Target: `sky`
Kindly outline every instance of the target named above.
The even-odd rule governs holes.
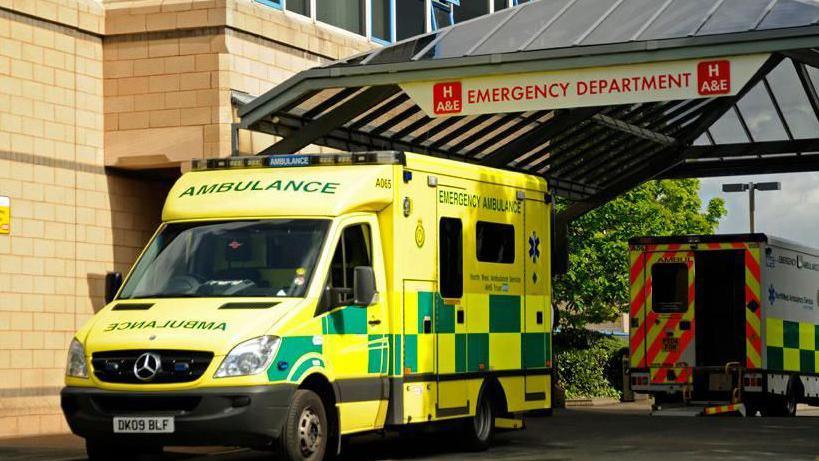
[[[745,233],[749,231],[748,193],[722,193],[721,184],[730,183],[779,181],[782,185],[782,191],[756,191],[756,231],[791,240],[813,247],[819,248],[819,179],[819,173],[796,173],[794,174],[780,174],[710,178],[701,179],[700,195],[704,207],[712,197],[721,197],[725,199],[728,212],[720,223],[717,233]]]

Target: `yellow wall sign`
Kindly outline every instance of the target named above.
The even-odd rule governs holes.
[[[9,197],[4,196],[0,196],[0,234],[8,234],[10,231],[10,220],[11,216],[10,205],[10,201]]]

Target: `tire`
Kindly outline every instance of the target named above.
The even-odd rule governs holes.
[[[796,385],[792,379],[788,384],[785,396],[777,395],[769,395],[764,416],[784,417],[793,417],[796,415],[796,411],[798,400]]]
[[[796,386],[792,380],[788,386],[786,394],[784,401],[783,412],[783,416],[788,417],[792,417],[796,416],[797,406],[798,402],[798,398],[796,390]]]
[[[100,440],[86,439],[86,451],[89,461],[130,460],[160,459],[163,452],[163,447],[159,446],[133,446],[118,444]]]
[[[300,389],[294,393],[282,430],[278,443],[278,459],[289,461],[319,461],[324,460],[330,436],[326,410],[320,397],[313,391]]]
[[[463,437],[466,448],[471,451],[484,451],[490,447],[495,433],[495,425],[496,409],[489,393],[482,390],[477,404],[475,416],[474,416],[463,421]]]

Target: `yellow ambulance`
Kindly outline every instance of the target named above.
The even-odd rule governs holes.
[[[72,431],[85,438],[89,457],[98,460],[161,450],[165,445],[230,445],[274,450],[287,460],[318,460],[339,450],[341,438],[351,434],[431,423],[458,425],[469,448],[486,449],[497,427],[520,427],[519,413],[550,408],[551,369],[550,250],[551,197],[542,178],[453,161],[397,152],[337,153],[196,160],[171,189],[163,210],[163,222],[125,280],[117,273],[108,274],[106,292],[110,302],[78,332],[70,347],[62,407]]]

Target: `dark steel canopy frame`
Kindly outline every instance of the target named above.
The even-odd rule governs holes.
[[[808,0],[538,0],[300,73],[257,98],[235,93],[241,121],[236,127],[275,135],[282,138],[262,153],[290,154],[314,144],[350,151],[388,149],[445,157],[544,176],[553,192],[573,202],[558,217],[559,231],[572,220],[649,179],[697,177],[819,170],[819,2]],[[769,52],[770,57],[736,96],[498,114],[484,114],[431,119],[398,87],[401,83],[491,75],[742,55]]]

